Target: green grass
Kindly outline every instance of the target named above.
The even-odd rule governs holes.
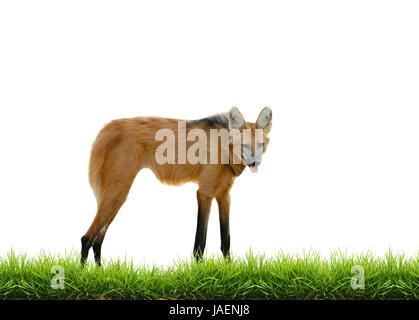
[[[79,264],[79,256],[73,253],[63,257],[42,254],[33,258],[16,254],[12,251],[5,257],[0,259],[0,299],[419,299],[419,253],[415,258],[392,254],[390,250],[385,257],[377,257],[370,253],[359,255],[346,255],[339,252],[332,253],[329,258],[321,258],[319,254],[311,252],[302,256],[283,254],[268,258],[250,253],[244,258],[234,258],[230,263],[220,258],[207,258],[201,264],[191,261],[180,261],[167,268],[137,266],[125,261],[106,261],[102,267],[96,268],[93,264],[89,264],[82,270]],[[65,289],[51,289],[51,268],[55,265],[62,266],[65,273]],[[365,273],[365,288],[354,290],[351,286],[351,279],[355,274],[351,272],[352,266],[363,266]]]

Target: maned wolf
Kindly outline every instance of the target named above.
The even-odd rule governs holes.
[[[218,201],[221,238],[221,251],[225,257],[229,257],[230,242],[229,225],[230,190],[236,177],[248,166],[255,173],[269,142],[269,134],[272,124],[272,110],[266,106],[260,113],[255,123],[246,122],[238,109],[234,107],[227,113],[219,114],[198,120],[186,121],[174,119],[151,117],[141,117],[126,119],[113,120],[100,131],[92,147],[89,168],[89,181],[96,197],[98,206],[97,213],[89,229],[82,238],[81,263],[85,264],[90,247],[93,247],[96,264],[100,266],[101,248],[107,229],[126,199],[131,186],[138,172],[144,168],[151,169],[157,178],[164,184],[179,185],[189,182],[197,182],[198,217],[195,243],[193,252],[197,260],[201,260],[206,242],[206,235],[211,203],[214,198]],[[157,154],[162,158],[165,153],[160,152],[163,139],[159,135],[162,131],[166,134],[173,131],[173,140],[167,134],[166,147],[174,147],[176,141],[178,149],[172,163],[162,163]],[[220,146],[218,142],[222,135],[216,136],[217,145],[213,147],[214,138],[210,138],[215,131],[228,133],[227,143]],[[204,137],[205,146],[199,150],[192,147],[196,140],[189,135],[194,132],[194,137]],[[193,161],[196,151],[200,151],[199,161]],[[167,158],[174,154],[167,148],[166,153]],[[185,132],[181,132],[181,122],[184,126]],[[219,161],[221,157],[225,159],[227,154],[227,161]],[[186,152],[190,161],[185,162]],[[240,141],[237,149],[234,141]],[[181,135],[185,141],[182,148]],[[209,140],[210,148],[205,148]],[[214,161],[208,162],[209,157]]]

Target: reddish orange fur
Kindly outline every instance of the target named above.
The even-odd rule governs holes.
[[[245,167],[241,164],[171,164],[159,165],[155,159],[155,151],[162,141],[155,141],[156,132],[163,128],[171,129],[177,135],[179,120],[153,117],[138,117],[136,118],[115,120],[106,125],[99,133],[92,147],[89,168],[89,181],[97,200],[98,207],[96,217],[85,235],[86,238],[91,239],[93,245],[102,243],[106,230],[125,201],[131,186],[138,172],[144,168],[149,168],[161,182],[173,185],[180,185],[187,182],[196,182],[199,186],[197,197],[200,205],[207,203],[208,216],[212,198],[217,199],[220,210],[220,222],[224,219],[228,219],[229,206],[230,200],[229,191],[233,184],[235,177],[239,175]],[[210,128],[218,128],[200,123],[192,125],[189,121],[187,130],[194,128],[200,128],[209,132]],[[255,129],[255,123],[245,123],[245,128]],[[188,147],[195,142],[187,142]],[[268,142],[268,137],[263,138]]]

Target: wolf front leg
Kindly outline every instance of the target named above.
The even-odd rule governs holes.
[[[208,222],[211,206],[212,198],[208,197],[198,191],[197,190],[198,209],[197,228],[196,232],[195,243],[193,253],[198,263],[202,258],[206,243],[206,239]]]
[[[225,258],[228,258],[230,261],[230,237],[229,220],[230,200],[230,196],[228,192],[221,195],[216,198],[217,200],[219,211],[220,232],[221,238],[221,250]]]

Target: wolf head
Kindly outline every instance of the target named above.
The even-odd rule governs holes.
[[[231,143],[233,151],[233,156],[240,161],[243,166],[248,166],[252,172],[256,173],[261,162],[263,154],[265,153],[269,142],[269,138],[268,136],[272,126],[272,109],[266,106],[260,113],[255,123],[246,122],[239,110],[235,106],[229,110],[229,127],[231,136],[230,144]]]

